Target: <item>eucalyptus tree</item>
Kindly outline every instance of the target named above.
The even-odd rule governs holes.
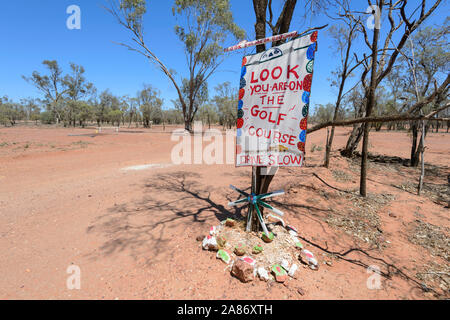
[[[343,98],[350,90],[344,93],[344,90],[347,78],[351,76],[353,71],[359,66],[357,64],[351,67],[352,61],[351,50],[353,42],[356,36],[357,28],[358,24],[350,19],[346,19],[344,18],[342,23],[338,25],[332,26],[329,30],[330,35],[334,42],[333,44],[340,59],[340,63],[337,70],[331,73],[338,79],[331,82],[332,86],[338,87],[338,93],[335,104],[333,117],[333,121],[337,120]],[[325,157],[324,165],[328,168],[330,159],[330,154],[334,137],[335,127],[332,125],[330,134],[327,137]]]
[[[339,3],[340,10],[338,14],[341,17],[345,17],[351,19],[358,24],[358,31],[364,40],[367,50],[362,56],[356,56],[357,62],[361,62],[363,66],[363,70],[361,76],[361,80],[365,93],[365,117],[370,118],[376,103],[376,90],[379,85],[391,71],[409,38],[430,16],[439,6],[442,0],[434,0],[430,5],[424,0],[420,1],[419,6],[407,6],[408,0],[377,0],[372,3],[372,12],[375,16],[375,22],[374,27],[366,23],[366,19],[358,17],[359,11],[351,8],[347,0],[341,0]],[[363,139],[361,163],[360,188],[360,193],[363,197],[367,195],[367,164],[369,140],[370,125],[366,123],[362,125],[362,133]],[[381,23],[383,16],[387,18],[389,25],[385,28],[381,34]],[[372,39],[370,39],[369,32],[373,28]]]
[[[24,112],[25,120],[27,121],[31,120],[36,122],[39,118],[40,112],[40,107],[37,99],[29,98],[25,98],[27,99],[22,99],[20,100],[20,104],[22,105]]]
[[[99,127],[104,122],[110,121],[111,111],[120,110],[120,100],[115,96],[107,89],[102,92],[99,97],[99,102],[95,106],[94,111],[96,120]]]
[[[163,101],[160,97],[160,93],[158,90],[147,84],[144,84],[144,88],[138,92],[137,97],[138,104],[142,115],[142,119],[144,127],[151,127],[151,123],[153,123],[155,117],[161,116]]]
[[[402,67],[402,88],[410,101],[419,102],[434,89],[436,82],[449,74],[450,66],[450,46],[448,41],[448,37],[450,33],[449,18],[447,18],[443,26],[430,26],[421,29],[411,38],[406,47],[402,52],[401,62],[403,62]],[[412,142],[410,164],[412,166],[418,166],[419,162],[419,156],[423,148],[423,142],[418,137],[420,130],[424,131],[424,136],[426,136],[430,123],[423,127],[419,121],[411,121]],[[429,112],[439,107],[439,102],[425,106],[423,110],[417,109],[412,112],[417,115],[422,111]],[[446,101],[445,97],[442,97],[441,102]]]
[[[48,104],[50,111],[55,115],[57,124],[63,119],[63,104],[61,103],[64,98],[64,96],[69,90],[64,81],[64,77],[62,76],[63,70],[58,64],[56,60],[45,60],[41,63],[48,69],[49,74],[43,75],[37,71],[33,71],[31,77],[22,76],[22,78],[33,85],[44,94],[44,97]]]
[[[216,106],[218,113],[219,119],[225,129],[225,127],[231,128],[236,123],[237,117],[237,110],[236,106],[238,98],[237,88],[233,87],[230,82],[225,82],[220,84],[215,87],[216,94],[212,100]]]
[[[208,103],[202,105],[199,109],[198,113],[198,117],[202,122],[207,124],[209,129],[211,128],[211,124],[217,123],[219,120],[219,116],[217,111],[217,107],[214,104]]]
[[[80,107],[85,109],[79,101],[85,98],[89,95],[95,92],[95,88],[93,84],[87,81],[85,75],[84,77],[85,70],[83,66],[74,63],[70,63],[71,72],[65,75],[62,81],[66,89],[65,91],[66,105],[65,112],[66,116],[64,117],[66,121],[75,126],[78,114],[80,111]]]
[[[77,111],[77,119],[79,123],[80,126],[84,128],[87,122],[88,121],[92,120],[94,116],[94,106],[88,102],[82,101],[77,101],[76,103],[78,104]]]
[[[179,22],[175,27],[175,33],[183,44],[187,63],[187,81],[188,95],[183,94],[183,79],[177,81],[173,71],[168,68],[164,62],[157,57],[153,50],[148,46],[144,36],[143,19],[147,9],[146,0],[121,0],[119,1],[111,1],[111,5],[107,10],[116,17],[119,23],[131,32],[133,44],[120,43],[131,50],[143,55],[166,75],[177,91],[179,103],[183,114],[185,129],[191,131],[192,127],[192,122],[198,109],[197,98],[203,85],[224,60],[223,49],[222,45],[230,36],[238,40],[244,38],[245,32],[234,23],[230,7],[229,0],[176,0],[173,6],[172,12]]]
[[[18,120],[24,119],[26,116],[26,112],[22,104],[14,102],[14,101],[6,99],[0,103],[0,123],[4,124],[5,126],[9,125],[14,126]]]

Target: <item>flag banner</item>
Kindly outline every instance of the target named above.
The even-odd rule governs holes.
[[[276,47],[271,48],[261,53],[245,56],[243,59],[241,72],[237,118],[236,156],[236,166],[302,166],[305,153],[306,131],[315,52],[317,48],[317,30],[315,32],[296,38]]]

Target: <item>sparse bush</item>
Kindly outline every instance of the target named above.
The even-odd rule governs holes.
[[[49,111],[45,111],[40,114],[40,117],[41,123],[46,124],[50,124],[54,123],[54,119],[55,120],[53,115],[52,112]]]

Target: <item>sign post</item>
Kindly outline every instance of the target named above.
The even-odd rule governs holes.
[[[256,190],[261,173],[269,167],[292,166],[302,166],[304,161],[307,123],[315,53],[317,49],[317,31],[300,36],[296,31],[284,34],[248,42],[243,42],[224,50],[230,51],[264,43],[294,37],[289,41],[260,53],[244,56],[242,62],[239,92],[235,166],[252,166],[252,187],[250,195],[232,186],[233,189],[245,197],[229,204],[249,203],[249,208],[247,220],[247,231],[251,230],[252,215],[256,214],[264,233],[269,234],[258,206],[259,204],[277,214],[283,213],[261,200],[270,196],[282,194],[281,192],[259,194],[261,190]]]

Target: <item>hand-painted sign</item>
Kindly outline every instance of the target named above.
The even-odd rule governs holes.
[[[310,34],[294,39],[277,47],[273,47],[261,53],[243,57],[240,85],[238,108],[236,152],[236,166],[302,166],[305,152],[305,145],[310,93],[313,70],[314,56],[317,49],[317,31]]]

